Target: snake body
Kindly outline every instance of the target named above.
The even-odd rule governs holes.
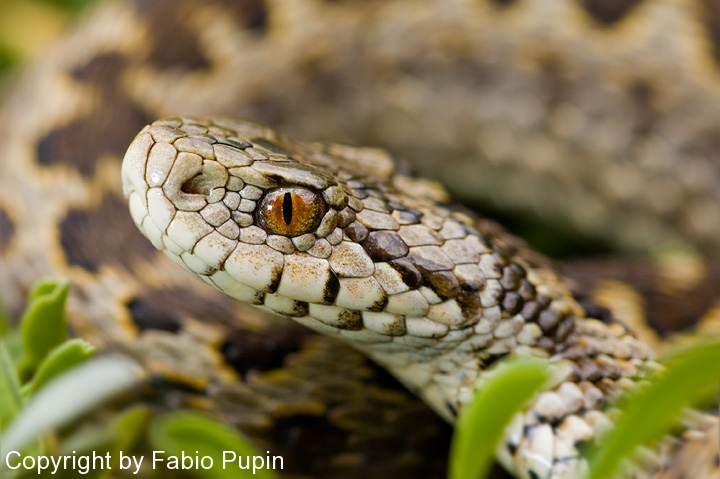
[[[717,258],[720,242],[717,128],[720,118],[717,5],[711,0],[638,2],[515,1],[383,2],[298,0],[190,1],[135,1],[102,5],[25,74],[5,100],[0,115],[0,286],[4,305],[17,316],[32,282],[47,274],[70,279],[69,319],[74,332],[103,347],[119,349],[139,358],[153,376],[180,386],[160,402],[211,410],[242,429],[258,443],[290,458],[290,474],[318,477],[386,476],[435,477],[442,475],[448,429],[352,350],[286,322],[270,322],[183,273],[136,232],[123,200],[120,160],[135,134],[154,119],[177,115],[239,115],[263,121],[297,137],[381,146],[414,162],[421,171],[440,179],[462,197],[534,211],[630,249],[646,250],[679,241],[701,252],[701,261],[671,269],[670,280],[656,283],[639,274],[650,302],[675,325],[717,316]],[[333,316],[328,303],[274,295],[276,308],[326,308],[325,322],[306,319],[314,327],[381,342],[361,347],[421,394],[447,419],[453,416],[487,363],[518,346],[558,357],[571,374],[592,374],[592,380],[572,380],[561,390],[602,391],[597,407],[647,364],[645,349],[617,325],[601,325],[589,317],[605,317],[571,294],[551,266],[488,222],[442,204],[448,199],[440,188],[397,171],[383,151],[299,144],[257,125],[251,135],[235,123],[224,126],[267,158],[309,157],[313,173],[299,168],[315,193],[328,181],[342,185],[348,205],[320,203],[323,214],[356,214],[352,234],[380,236],[391,242],[370,251],[379,256],[398,234],[408,249],[418,249],[400,282],[391,268],[381,283],[357,246],[347,246],[337,293],[352,296],[346,283],[378,283],[394,292],[374,288],[376,301],[367,313]],[[314,170],[322,157],[350,159],[359,183]],[[477,356],[456,351],[472,326],[496,346]],[[519,465],[523,450],[533,451],[530,437],[519,434],[503,458]],[[416,376],[405,372],[404,360],[430,355],[429,341],[438,345]],[[426,351],[395,357],[382,349],[406,341]],[[465,230],[465,237],[446,237],[433,227],[449,222]],[[312,244],[306,233],[290,244],[317,253],[326,236]],[[452,274],[446,256],[481,260]],[[262,232],[223,238],[258,247]],[[580,285],[610,263],[581,267]],[[176,194],[198,195],[207,184],[200,179]],[[589,411],[561,410],[558,416],[588,421]],[[204,154],[203,139],[186,143],[187,155]],[[395,206],[427,212],[413,223]],[[288,241],[279,240],[268,259],[291,250]],[[671,464],[687,472],[696,462],[687,458]],[[629,358],[616,345],[633,344]],[[404,261],[369,257],[373,264]],[[248,216],[241,216],[237,227],[248,228]],[[552,468],[570,464],[553,457]],[[375,166],[362,170],[360,156]],[[387,182],[398,175],[406,185]],[[390,196],[394,206],[380,206]],[[593,383],[608,382],[608,391]]]
[[[450,422],[483,382],[485,368],[511,353],[536,354],[553,359],[562,372],[554,389],[544,393],[511,426],[499,453],[500,460],[520,478],[578,478],[587,466],[579,456],[578,444],[590,440],[611,422],[601,411],[607,400],[657,366],[651,359],[651,350],[619,323],[605,323],[585,312],[547,265],[517,248],[513,239],[493,225],[448,204],[448,195],[439,185],[398,172],[392,159],[382,151],[337,145],[296,143],[259,124],[216,117],[208,119],[178,118],[158,121],[142,130],[130,146],[123,163],[123,185],[135,223],[151,242],[192,275],[237,299],[347,341],[385,367]],[[719,450],[717,417],[707,417],[700,433],[710,451]],[[719,473],[716,456],[709,461],[701,477]],[[649,466],[646,477],[652,477],[664,468],[662,462]]]

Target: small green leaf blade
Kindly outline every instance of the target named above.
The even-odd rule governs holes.
[[[663,361],[667,368],[649,383],[626,395],[617,405],[621,413],[612,430],[597,448],[590,452],[590,472],[589,479],[600,479],[612,477],[624,458],[639,445],[647,444],[659,438],[675,424],[682,410],[697,400],[706,397],[712,390],[716,390],[720,381],[720,337],[711,337],[695,344],[681,349]]]
[[[67,339],[67,329],[65,307],[68,291],[68,282],[61,280],[52,280],[48,279],[37,282],[30,295],[27,309],[21,320],[21,330],[23,341],[24,358],[20,366],[22,376],[29,376],[48,354],[53,349],[62,343]]]
[[[27,390],[27,395],[32,396],[46,384],[63,373],[86,361],[94,355],[95,351],[95,347],[86,341],[79,339],[74,339],[65,342],[54,348],[40,364],[32,380],[28,385]]]
[[[492,464],[497,445],[503,436],[506,427],[515,415],[531,400],[533,396],[547,386],[553,377],[554,371],[546,361],[532,357],[519,357],[506,360],[502,366],[491,373],[477,393],[471,404],[465,406],[458,421],[451,445],[449,479],[472,479],[484,477]]]
[[[230,462],[223,469],[223,451],[231,451],[238,456],[248,456],[266,457],[257,451],[233,429],[215,420],[197,413],[183,411],[160,417],[153,421],[150,428],[150,440],[155,451],[164,451],[167,456],[181,456],[182,451],[188,455],[209,456],[213,459],[213,467],[206,469],[200,467],[187,471],[198,477],[203,479],[240,478],[277,479],[278,475],[271,468],[255,469],[240,469],[237,460]],[[247,466],[247,461],[243,461],[243,466]],[[228,459],[233,457],[228,453]]]
[[[14,419],[23,407],[23,401],[19,379],[16,371],[16,367],[5,345],[4,341],[0,338],[0,431],[4,430],[9,423]]]

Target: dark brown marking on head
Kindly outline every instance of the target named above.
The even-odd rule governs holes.
[[[702,11],[702,16],[700,21],[705,24],[713,47],[713,54],[720,67],[720,0],[701,0]]]
[[[422,214],[420,213],[408,210],[405,210],[394,208],[392,204],[388,205],[396,211],[397,211],[398,220],[403,224],[412,225],[421,223]]]
[[[396,233],[388,231],[374,231],[369,233],[366,239],[360,244],[374,262],[388,261],[403,257],[408,253],[409,249],[407,245],[400,236]]]
[[[103,198],[101,203],[89,209],[69,211],[59,226],[60,240],[68,262],[94,272],[104,263],[126,266],[153,258],[157,253],[155,249],[140,233],[134,225],[127,210],[126,203],[113,195],[109,194]]]
[[[14,234],[15,226],[11,219],[4,209],[0,208],[0,251],[4,251]]]
[[[421,272],[406,258],[400,258],[390,261],[388,264],[399,273],[404,283],[412,289],[418,289],[423,283],[423,277]]]
[[[360,243],[366,239],[369,233],[368,229],[358,221],[354,221],[345,228],[344,233],[354,242]]]
[[[518,0],[490,0],[490,3],[497,6],[503,7],[507,7],[517,3]]]
[[[203,288],[202,294],[183,288],[173,287],[175,288],[152,288],[144,291],[129,301],[127,306],[132,316],[133,322],[142,330],[154,329],[175,332],[181,328],[184,321],[191,318],[199,321],[230,324],[238,306],[233,300],[219,292]]]
[[[140,129],[153,120],[124,93],[119,83],[123,72],[127,65],[127,59],[115,53],[98,56],[84,66],[73,69],[72,76],[76,81],[88,85],[97,96],[94,108],[86,114],[50,132],[38,142],[37,153],[38,162],[42,165],[64,164],[75,167],[84,177],[93,176],[97,159],[105,154],[121,158],[129,144]]]
[[[449,271],[438,271],[434,272],[430,271],[426,271],[419,267],[418,268],[423,275],[424,282],[442,299],[449,299],[457,297],[461,291],[459,281],[453,273]]]
[[[436,262],[429,258],[424,257],[411,251],[407,256],[408,260],[415,264],[418,269],[425,275],[432,272],[445,271],[448,269],[446,265]]]
[[[599,25],[606,26],[610,26],[616,23],[626,16],[629,11],[644,0],[581,0],[581,4],[584,8]]]
[[[340,283],[339,279],[335,273],[331,269],[329,278],[325,285],[324,298],[325,304],[333,304],[339,293],[340,287]]]
[[[469,291],[464,290],[457,296],[456,300],[458,303],[465,318],[474,318],[479,317],[483,310],[480,298],[476,291],[473,290]]]
[[[376,312],[380,312],[384,310],[388,303],[389,299],[387,295],[384,295],[374,303],[368,308],[369,311]]]

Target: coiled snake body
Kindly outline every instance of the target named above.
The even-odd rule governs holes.
[[[676,311],[693,311],[693,322],[716,305],[719,199],[716,134],[720,113],[715,46],[717,8],[710,2],[628,2],[609,9],[593,2],[339,2],[249,1],[235,3],[158,2],[112,3],[93,14],[76,33],[31,70],[6,101],[0,119],[0,286],[10,311],[18,311],[28,286],[41,275],[58,274],[71,279],[70,318],[75,333],[137,356],[155,376],[191,387],[170,393],[169,403],[209,409],[291,458],[294,474],[335,477],[370,474],[441,475],[426,460],[445,453],[427,442],[447,432],[404,393],[385,389],[386,381],[352,351],[285,323],[268,322],[181,273],[134,231],[122,197],[120,159],[133,136],[146,124],[162,116],[238,114],[263,120],[301,137],[384,145],[444,179],[460,193],[563,215],[588,232],[636,249],[682,240],[710,257],[669,289],[686,299]],[[263,126],[214,117],[210,119],[174,119],[154,124],[134,141],[122,172],[133,218],[152,242],[205,281],[239,298],[351,341],[394,374],[449,420],[482,380],[482,370],[509,352],[524,350],[555,357],[565,370],[564,380],[532,406],[533,413],[514,425],[500,458],[519,476],[558,477],[575,471],[576,441],[589,439],[605,420],[598,407],[651,364],[648,349],[619,325],[577,299],[549,264],[493,224],[447,204],[447,194],[436,184],[410,176],[381,150],[294,142]],[[680,447],[712,446],[714,419],[704,418]],[[699,461],[672,461],[664,474],[692,474]]]

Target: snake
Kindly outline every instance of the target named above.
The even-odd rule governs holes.
[[[0,293],[11,315],[18,316],[33,281],[49,274],[69,279],[68,317],[73,333],[105,349],[120,350],[138,359],[162,387],[151,400],[170,408],[191,407],[211,412],[245,432],[255,443],[287,457],[291,477],[442,477],[451,422],[489,366],[517,349],[555,358],[565,372],[563,380],[529,407],[527,417],[515,422],[497,458],[517,477],[562,477],[580,467],[576,447],[607,420],[600,408],[654,363],[650,350],[586,295],[607,276],[617,288],[621,280],[634,279],[648,305],[648,318],[670,330],[717,316],[720,185],[717,163],[719,7],[712,1],[541,2],[533,0],[424,2],[286,0],[229,2],[137,1],[102,4],[17,80],[0,111]],[[441,180],[459,199],[490,208],[524,212],[636,253],[679,243],[694,252],[658,266],[639,260],[588,259],[558,268],[497,225],[455,205],[439,184],[414,176],[395,156],[409,161],[421,174]],[[666,477],[713,477],[701,466],[712,463],[713,416],[697,416],[682,440],[668,444],[676,460],[654,464]],[[363,351],[424,399],[442,420],[355,349]],[[216,290],[304,323],[267,318]],[[227,119],[239,116],[259,120],[304,141],[296,142],[260,124]],[[355,350],[303,326],[352,342]],[[262,255],[265,261],[240,261],[244,252]],[[172,259],[208,284],[185,274]],[[259,219],[255,209],[276,213]]]

